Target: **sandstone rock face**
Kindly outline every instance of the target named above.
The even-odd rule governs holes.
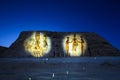
[[[49,52],[45,55],[42,57],[66,57],[66,52],[64,51],[62,43],[63,43],[63,38],[64,40],[65,36],[72,34],[70,35],[78,34],[84,38],[86,42],[86,46],[87,46],[85,50],[83,55],[78,56],[76,57],[87,56],[120,56],[120,52],[119,50],[115,48],[103,38],[96,34],[97,33],[87,32],[58,32],[42,31],[25,31],[21,32],[21,33],[17,39],[9,48],[5,53],[7,54],[11,54],[7,57],[33,57],[30,53],[25,50],[25,45],[24,47],[25,40],[31,36],[34,32],[38,32],[46,34],[49,38],[50,36],[51,42],[51,48]]]

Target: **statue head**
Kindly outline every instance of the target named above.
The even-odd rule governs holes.
[[[36,32],[35,35],[36,42],[37,41],[41,40],[40,39],[40,32]]]
[[[67,37],[67,40],[69,40],[69,37]]]
[[[47,35],[43,34],[45,35],[43,36],[45,41],[47,39]]]

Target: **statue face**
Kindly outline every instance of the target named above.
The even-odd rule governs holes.
[[[69,37],[67,37],[67,40],[69,40]]]
[[[44,35],[43,40],[46,40],[48,38],[45,36]]]
[[[35,36],[36,41],[39,41],[40,40],[40,36]]]
[[[39,41],[40,39],[40,33],[35,33],[35,37],[36,41]]]

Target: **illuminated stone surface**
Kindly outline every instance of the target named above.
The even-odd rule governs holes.
[[[80,56],[84,55],[85,52],[87,47],[87,44],[86,40],[81,36],[83,35],[77,34],[70,34],[72,35],[68,35],[63,38],[63,44],[64,52],[65,52],[67,56]]]
[[[120,55],[120,51],[119,50],[115,48],[103,38],[96,34],[97,33],[89,32],[58,32],[42,31],[24,31],[22,32],[21,33],[17,39],[10,47],[5,53],[6,55],[7,53],[6,57],[36,57],[35,55],[31,54],[31,51],[26,50],[26,48],[24,44],[27,39],[31,40],[30,39],[31,37],[35,32],[39,32],[41,34],[40,39],[43,39],[41,38],[45,35],[41,35],[44,34],[47,36],[48,41],[47,41],[49,48],[46,53],[42,53],[42,55],[37,55],[37,57],[60,57],[75,56],[79,56],[77,57],[82,56],[116,56]],[[71,52],[67,56],[65,41],[66,43],[66,38],[69,37],[70,37],[70,41],[72,41],[74,37],[75,33],[77,35],[77,39],[79,43],[78,42],[78,47],[76,48],[78,51],[78,52],[76,55],[73,51],[72,53],[73,43],[74,42],[70,43],[69,47]],[[82,50],[81,47],[82,44],[80,43],[81,39],[80,37],[81,35],[84,41],[83,46],[83,55],[81,51]],[[34,43],[35,41],[35,35],[33,41]],[[42,40],[40,40],[40,44],[42,41]],[[32,46],[34,46],[33,44]],[[70,46],[71,44],[71,48]],[[39,40],[39,37],[38,38]]]
[[[30,53],[32,56],[37,57],[42,57],[48,53],[49,53],[49,52],[51,48],[51,43],[50,39],[46,34],[38,32],[34,32],[31,36],[24,41],[24,45],[25,51]]]

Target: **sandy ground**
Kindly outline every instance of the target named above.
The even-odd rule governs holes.
[[[104,57],[105,58],[92,57],[94,58],[48,58],[34,59],[30,58],[14,59],[16,58],[8,59],[0,59],[0,80],[120,80],[120,57],[112,57],[108,58]]]

